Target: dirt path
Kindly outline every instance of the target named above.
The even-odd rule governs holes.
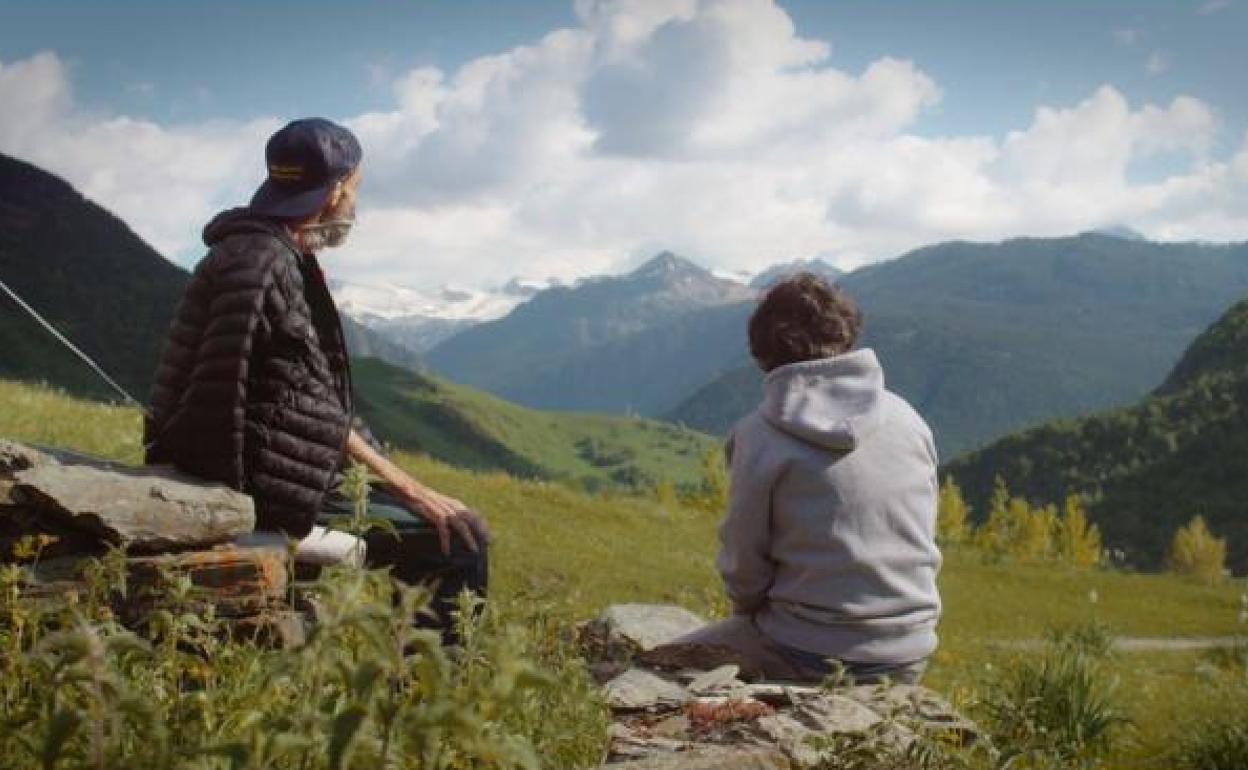
[[[1114,637],[1113,648],[1120,652],[1185,651],[1193,651],[1234,647],[1238,645],[1248,645],[1248,636],[1235,636],[1162,637]],[[1003,642],[1001,646],[1029,649],[1038,649],[1044,647],[1047,641],[1039,639],[1022,640]]]
[[[1115,637],[1113,649],[1124,652],[1173,651],[1202,650],[1233,647],[1248,644],[1248,636],[1206,636],[1204,637]]]

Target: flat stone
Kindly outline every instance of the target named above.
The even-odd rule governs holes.
[[[733,747],[705,746],[675,753],[659,754],[641,759],[609,764],[605,766],[622,770],[790,770],[793,766],[783,752],[773,748],[761,747]]]
[[[10,475],[16,472],[48,464],[52,464],[57,461],[47,454],[28,446],[8,439],[0,438],[0,474]]]
[[[709,694],[715,692],[729,690],[742,685],[737,678],[741,668],[735,664],[728,664],[703,673],[687,685],[687,689],[691,692],[698,695]]]
[[[582,641],[595,657],[626,658],[655,648],[705,625],[705,621],[687,610],[676,606],[643,604],[620,604],[609,607],[582,629]]]
[[[791,761],[792,766],[802,768],[814,768],[823,760],[823,753],[814,747],[809,739],[818,734],[787,714],[780,713],[770,716],[765,716],[755,721],[753,730],[767,743],[773,745]]]
[[[689,738],[690,722],[689,718],[683,714],[675,714],[660,721],[652,726],[649,731],[652,736],[668,739],[687,742]]]
[[[791,685],[763,682],[743,686],[743,694],[773,706],[785,706],[794,705],[803,700],[821,696],[825,692],[820,688],[811,686]]]
[[[884,719],[880,714],[859,702],[850,698],[838,695],[826,694],[821,697],[805,700],[796,706],[793,711],[794,717],[816,731],[829,734],[864,733]]]
[[[131,548],[154,550],[211,545],[229,540],[254,528],[255,519],[253,503],[249,497],[220,485],[204,483],[163,468],[102,468],[89,465],[64,465],[52,462],[17,471],[14,475],[17,489],[40,516],[46,516],[74,529],[91,533],[107,542]]]
[[[643,669],[634,668],[627,671],[608,682],[603,688],[604,698],[610,707],[617,710],[637,710],[679,706],[690,699],[690,694],[682,687]]]
[[[895,685],[888,687],[863,685],[846,689],[845,695],[888,717],[901,720],[919,729],[930,732],[955,733],[962,741],[972,741],[982,735],[978,725],[958,712],[948,700],[933,690],[917,685]]]

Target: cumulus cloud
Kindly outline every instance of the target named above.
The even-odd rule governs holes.
[[[214,210],[243,196],[259,179],[264,138],[278,125],[274,119],[261,119],[244,123],[226,122],[181,126],[162,126],[155,122],[123,116],[96,115],[75,106],[66,65],[55,53],[45,52],[10,64],[0,63],[0,136],[0,151],[22,158],[64,177],[82,193],[112,210],[158,249],[170,256],[194,247],[199,227]]]
[[[448,281],[500,283],[512,275],[575,277],[628,267],[660,249],[671,248],[715,268],[757,270],[775,261],[819,255],[850,268],[938,240],[1060,234],[1123,222],[1155,237],[1248,238],[1248,142],[1228,158],[1213,157],[1219,123],[1211,106],[1187,96],[1162,105],[1134,104],[1120,90],[1105,84],[1074,105],[1038,105],[1031,123],[1004,135],[934,136],[919,134],[923,114],[941,101],[941,87],[914,62],[884,57],[855,72],[837,66],[830,42],[804,38],[773,0],[577,0],[577,25],[448,71],[426,66],[390,78],[388,107],[343,119],[359,134],[367,153],[360,222],[349,244],[329,261],[340,277],[428,286]],[[91,115],[76,107],[62,63],[51,53],[0,66],[0,100],[21,99],[22,109],[0,113],[0,149],[47,165],[117,212],[168,253],[184,252],[211,209],[243,198],[259,178],[261,146],[276,119],[197,126],[165,126],[133,118]],[[1138,168],[1161,156],[1171,172],[1141,182]]]

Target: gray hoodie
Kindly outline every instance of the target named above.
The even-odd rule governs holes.
[[[935,627],[941,607],[935,579],[942,558],[935,544],[937,460],[930,428],[903,399],[885,389],[879,361],[869,348],[838,356],[779,367],[767,375],[763,403],[735,427],[728,446],[732,479],[729,509],[720,529],[721,549],[717,563],[737,612],[753,614],[759,628],[773,640],[798,649],[861,663],[908,663],[930,656],[936,645]]]

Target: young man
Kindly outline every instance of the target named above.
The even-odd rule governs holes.
[[[748,670],[775,679],[820,680],[838,667],[861,683],[885,678],[916,683],[936,643],[935,627],[941,608],[935,580],[941,559],[935,543],[937,461],[931,432],[923,420],[904,400],[885,389],[881,366],[871,349],[852,350],[861,326],[861,315],[848,295],[806,272],[774,285],[749,320],[749,346],[758,365],[767,372],[763,402],[736,426],[730,438],[731,490],[729,507],[720,529],[721,548],[717,563],[734,607],[735,616],[690,634],[672,643],[725,649]]]
[[[410,582],[432,578],[440,583],[435,608],[444,615],[451,595],[465,587],[483,594],[486,586],[488,533],[482,520],[463,503],[424,486],[382,456],[355,415],[349,364],[340,319],[315,254],[344,242],[353,224],[363,151],[350,131],[327,120],[315,118],[294,121],[274,134],[266,145],[267,177],[247,207],[221,212],[203,231],[209,252],[196,268],[177,311],[156,376],[145,433],[148,463],[171,463],[186,472],[245,491],[255,499],[258,530],[277,531],[297,540],[308,537],[318,517],[347,509],[332,493],[340,471],[350,458],[366,464],[386,485],[374,498],[379,513],[395,521],[402,537],[376,532],[367,537],[369,563],[392,565],[396,576]]]

